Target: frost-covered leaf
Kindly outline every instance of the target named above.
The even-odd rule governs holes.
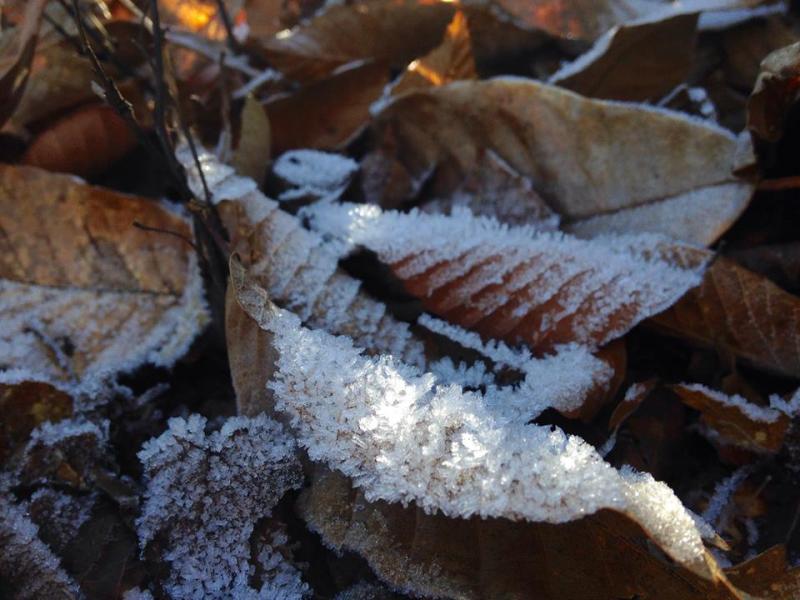
[[[471,39],[466,17],[463,12],[457,11],[445,32],[442,42],[428,54],[411,62],[398,79],[392,85],[389,93],[396,96],[412,90],[441,85],[461,79],[477,79],[477,74],[472,49]]]
[[[338,67],[356,60],[372,59],[396,67],[404,67],[413,59],[426,53],[438,44],[444,31],[454,12],[454,6],[445,2],[419,2],[415,0],[377,0],[369,2],[346,5],[331,5],[287,35],[273,38],[262,43],[270,63],[291,78],[306,82],[327,76]]]
[[[6,491],[0,497],[0,576],[3,591],[20,600],[68,600],[80,598],[81,595],[76,584],[62,569],[57,558],[48,547],[38,537],[37,527],[30,520],[26,514],[24,508],[13,503]]]
[[[753,187],[733,177],[737,147],[735,136],[708,122],[692,119],[678,113],[643,106],[583,98],[566,90],[523,79],[501,78],[478,82],[461,81],[404,95],[384,104],[374,120],[380,146],[365,160],[364,167],[398,170],[411,183],[399,194],[388,185],[371,189],[367,200],[391,207],[413,195],[443,163],[464,177],[474,169],[486,150],[490,150],[519,174],[530,178],[541,197],[566,220],[579,220],[660,202],[675,202],[668,219],[646,219],[636,231],[662,232],[688,242],[706,244],[716,239],[746,207]],[[688,207],[694,220],[704,222],[684,233],[670,223],[676,214],[681,218]]]
[[[781,449],[791,419],[784,413],[773,408],[759,406],[750,402],[738,395],[728,395],[698,384],[679,384],[671,387],[684,403],[700,412],[704,423],[720,436],[722,442],[760,452],[777,452]]]
[[[284,189],[277,198],[284,202],[324,200],[335,200],[345,191],[358,169],[358,164],[351,159],[341,155],[313,150],[304,149],[283,153],[275,162],[272,172]]]
[[[118,374],[148,363],[170,367],[186,350],[207,319],[201,279],[192,247],[175,235],[156,233],[135,227],[136,222],[191,238],[191,232],[185,220],[157,202],[123,195],[84,184],[80,180],[27,167],[0,167],[0,227],[4,233],[0,261],[0,361],[5,369],[1,380],[12,383],[27,379],[57,383],[69,392],[95,394]]]
[[[252,418],[234,417],[225,422],[220,430],[209,434],[205,434],[206,419],[194,414],[187,420],[176,418],[169,420],[169,429],[159,437],[148,442],[139,453],[147,479],[146,501],[137,526],[142,549],[163,553],[159,558],[170,564],[170,573],[163,585],[168,594],[177,600],[191,598],[301,598],[307,590],[298,573],[281,559],[279,554],[251,557],[250,538],[258,521],[267,516],[285,492],[300,485],[302,479],[293,441],[276,422],[264,416]],[[263,581],[255,588],[251,587],[252,558],[262,559]]]
[[[552,368],[541,370],[542,389],[537,391],[535,379],[518,399],[514,391],[492,388],[482,394],[439,383],[435,377],[388,357],[367,358],[346,338],[304,328],[297,317],[272,305],[263,291],[248,283],[236,290],[250,314],[271,336],[277,359],[270,383],[278,410],[286,414],[311,459],[343,472],[361,489],[367,501],[412,502],[427,513],[440,511],[444,516],[458,518],[480,517],[555,523],[569,522],[603,509],[626,513],[625,520],[637,521],[668,554],[692,571],[711,580],[713,564],[708,562],[695,521],[666,486],[631,470],[615,471],[584,441],[551,427],[525,424],[546,406],[560,403],[559,397],[579,373]],[[401,582],[390,579],[395,585],[411,587],[408,568]],[[376,536],[383,530],[379,524],[365,533]],[[376,551],[374,557],[379,573],[382,553]]]
[[[385,305],[369,297],[361,288],[361,283],[338,268],[339,248],[326,243],[320,235],[304,228],[296,217],[280,210],[278,203],[263,195],[252,180],[237,176],[231,168],[222,164],[210,153],[202,153],[201,162],[205,178],[219,207],[235,248],[249,269],[251,275],[265,287],[276,302],[296,312],[311,326],[352,337],[358,345],[374,353],[389,353],[402,358],[412,364],[424,364],[423,343],[414,337],[405,323],[401,323],[388,313]],[[189,150],[179,152],[179,158],[190,176],[190,183],[197,194],[202,192],[202,186]]]
[[[719,600],[740,598],[725,583],[708,581],[677,564],[668,562],[656,549],[655,543],[635,521],[618,512],[604,509],[575,521],[560,524],[517,522],[501,519],[456,519],[425,513],[413,504],[407,507],[382,501],[368,502],[361,491],[353,488],[351,482],[339,473],[321,470],[300,497],[297,508],[310,527],[335,548],[361,553],[379,576],[393,587],[416,596],[473,599],[513,597],[546,600],[588,600],[635,597],[663,600],[714,599]],[[636,560],[635,576],[631,577],[630,561]]]
[[[272,125],[273,151],[276,155],[293,148],[312,148],[330,150],[344,147],[368,125],[370,105],[379,98],[388,80],[388,70],[384,64],[370,62],[364,63],[359,61],[350,65],[345,65],[324,79],[311,83],[294,93],[270,99],[265,107]]]
[[[596,348],[623,334],[639,322],[666,309],[700,281],[705,261],[704,251],[686,246],[673,246],[663,238],[650,235],[615,237],[583,241],[559,233],[545,232],[526,227],[510,228],[488,218],[478,218],[463,210],[449,216],[384,212],[373,206],[319,204],[307,209],[313,227],[374,251],[427,310],[489,338],[527,344],[534,352],[549,351],[561,344],[577,343]],[[673,251],[695,263],[687,269],[679,266],[667,256]]]
[[[651,323],[671,334],[717,349],[722,355],[738,357],[768,370],[796,377],[800,375],[800,299],[786,292],[767,279],[745,269],[728,259],[719,257],[707,270],[701,285],[691,291],[669,310],[651,319]]]
[[[14,111],[22,96],[29,76],[42,14],[48,0],[30,0],[26,6],[21,23],[15,28],[5,30],[0,38],[0,125],[4,124]]]
[[[697,14],[681,14],[665,19],[645,20],[617,26],[598,39],[590,50],[573,61],[564,65],[550,78],[550,82],[589,97],[631,101],[657,100],[685,81],[693,62],[697,19]]]
[[[32,430],[44,421],[59,421],[72,415],[73,409],[73,401],[69,394],[52,385],[40,382],[23,380],[12,384],[0,384],[0,414],[4,414],[0,424],[0,465],[18,448],[25,444]]]

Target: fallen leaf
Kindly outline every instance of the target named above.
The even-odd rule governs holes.
[[[232,164],[239,173],[258,182],[263,182],[270,159],[272,143],[272,135],[270,121],[263,107],[252,95],[247,95],[241,115],[239,143],[232,159]]]
[[[747,111],[747,128],[758,138],[767,142],[777,142],[782,137],[785,120],[790,109],[800,96],[800,42],[772,52],[761,62],[761,72],[748,102]]]
[[[5,416],[0,424],[0,465],[4,462],[15,450],[25,444],[34,428],[46,421],[59,421],[72,415],[74,403],[68,394],[49,384],[33,381],[21,381],[13,384],[0,384],[0,412]]]
[[[370,2],[350,5],[331,5],[285,36],[278,36],[261,42],[269,62],[288,77],[303,82],[308,82],[326,77],[338,67],[359,60],[369,60],[403,68],[413,59],[426,53],[438,44],[455,11],[453,4],[436,0],[430,3],[413,0],[375,0]]]
[[[100,174],[131,151],[137,144],[136,136],[129,126],[110,106],[103,104],[94,104],[77,109],[61,118],[50,127],[35,137],[21,159],[22,164],[41,168],[49,171],[70,173],[85,177],[89,177]]]
[[[86,185],[73,177],[52,174],[35,168],[0,166],[0,228],[4,232],[0,265],[2,308],[2,362],[8,370],[3,378],[22,372],[31,381],[57,382],[77,391],[96,393],[118,373],[129,371],[145,363],[170,366],[182,355],[207,320],[202,285],[193,250],[180,236],[190,240],[192,234],[185,220],[158,203]],[[135,222],[179,235],[137,229]]]
[[[542,600],[588,600],[629,597],[683,600],[730,599],[741,598],[719,573],[714,581],[708,581],[664,557],[656,548],[656,544],[636,521],[618,512],[604,509],[575,521],[561,524],[518,522],[500,519],[452,519],[439,514],[427,514],[413,504],[406,507],[381,501],[367,501],[347,478],[336,472],[318,469],[297,502],[297,509],[310,528],[336,549],[356,552],[363,556],[381,579],[393,587],[421,596],[472,599],[515,597]],[[635,575],[625,568],[634,559],[637,566]]]
[[[750,271],[723,257],[719,257],[709,267],[700,286],[690,291],[673,307],[651,319],[650,323],[667,333],[679,336],[690,341],[715,348],[722,356],[735,356],[767,370],[795,377],[800,376],[800,353],[797,342],[800,319],[800,299],[783,290],[767,279]]]
[[[737,395],[730,396],[700,385],[678,384],[671,387],[684,403],[700,412],[704,423],[720,435],[724,442],[759,452],[778,452],[781,448],[790,423],[789,417],[781,411],[756,405]]]
[[[725,569],[726,575],[737,587],[755,597],[769,598],[771,600],[791,600],[800,596],[800,571],[789,563],[785,545],[777,545],[738,565]]]
[[[265,108],[272,126],[273,156],[295,148],[310,148],[332,150],[344,147],[366,127],[370,119],[369,106],[379,98],[388,81],[388,70],[384,65],[373,63],[357,63],[337,70],[328,77],[312,83],[291,94],[268,101]]]
[[[41,16],[48,0],[30,0],[26,5],[22,20],[17,28],[5,31],[0,39],[0,125],[4,124],[14,111],[24,91],[26,83],[30,74],[31,65],[35,49]]]
[[[653,391],[658,383],[656,379],[653,379],[639,383],[633,384],[628,389],[623,399],[616,407],[609,419],[609,429],[615,431],[630,417]]]
[[[600,38],[590,50],[564,66],[550,78],[549,82],[571,90],[588,97],[632,101],[658,100],[686,80],[693,62],[697,20],[697,14],[680,14],[664,19],[639,21],[614,27]]]
[[[489,149],[516,171],[532,180],[537,192],[563,219],[578,220],[653,203],[673,201],[680,211],[691,205],[695,221],[703,220],[705,228],[694,228],[678,239],[699,244],[707,243],[709,230],[716,236],[731,224],[731,214],[739,215],[747,205],[753,185],[736,180],[732,173],[737,149],[736,137],[718,127],[671,112],[633,105],[584,98],[568,91],[529,80],[500,78],[481,82],[460,82],[403,95],[385,104],[375,118],[375,129],[380,143],[375,152],[378,166],[387,159],[397,163],[392,169],[406,170],[410,182],[422,182],[442,161],[457,167],[463,176],[472,171],[483,151]],[[669,220],[643,219],[642,230],[672,234],[676,231]],[[389,198],[374,190],[371,200],[393,207],[403,198]],[[692,239],[696,231],[704,231],[700,239]],[[674,199],[694,191],[692,198]],[[728,210],[719,211],[720,203]]]
[[[396,96],[412,90],[442,85],[454,81],[464,79],[477,79],[477,74],[474,59],[472,55],[472,44],[466,16],[462,11],[457,11],[445,32],[444,38],[439,46],[423,57],[411,62],[396,82],[392,84],[389,94]]]
[[[548,352],[562,344],[577,343],[596,348],[622,335],[640,321],[667,308],[701,280],[705,252],[687,246],[669,249],[696,261],[690,268],[676,268],[675,263],[661,258],[662,246],[669,246],[663,238],[642,236],[584,242],[561,234],[526,228],[506,228],[496,221],[464,213],[448,216],[384,212],[372,206],[318,204],[304,210],[313,228],[375,252],[403,283],[407,292],[418,298],[427,310],[490,339],[503,340],[511,344],[525,343],[534,353]]]
[[[800,242],[790,242],[783,244],[773,244],[729,251],[727,256],[744,267],[769,279],[781,287],[794,292],[800,292]]]

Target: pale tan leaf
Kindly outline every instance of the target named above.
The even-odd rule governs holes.
[[[654,542],[634,519],[616,511],[603,510],[578,520],[562,524],[516,522],[500,519],[455,519],[427,514],[413,504],[407,507],[379,501],[370,502],[347,478],[336,472],[317,468],[310,485],[299,497],[297,509],[308,525],[336,549],[356,552],[363,556],[379,577],[393,587],[411,591],[422,596],[469,599],[500,598],[535,598],[539,600],[589,600],[630,597],[656,600],[716,600],[741,598],[720,573],[713,582],[706,580],[678,564],[666,561],[652,550]],[[635,573],[625,566],[636,562]]]
[[[572,62],[565,65],[551,77],[550,82],[589,97],[630,101],[657,100],[685,81],[693,62],[697,20],[697,14],[681,14],[664,19],[640,21],[615,27],[598,40],[592,49]]]
[[[77,179],[32,168],[7,166],[0,168],[0,248],[0,318],[3,332],[0,355],[7,368],[4,379],[19,377],[16,373],[28,374],[26,379],[61,382],[87,392],[112,379],[116,373],[130,370],[146,362],[167,366],[178,360],[207,320],[200,276],[192,247],[178,236],[192,237],[186,220],[153,201],[123,195],[87,185]],[[136,222],[178,234],[149,232],[134,227]]]
[[[251,94],[246,97],[241,117],[241,124],[239,144],[233,156],[232,163],[237,171],[257,182],[262,182],[266,174],[266,170],[270,161],[272,142],[272,138],[270,122],[263,107]]]
[[[21,23],[16,28],[5,31],[0,38],[0,125],[4,124],[14,111],[22,96],[31,70],[31,64],[33,59],[41,17],[48,0],[29,0],[26,4]]]
[[[340,69],[328,77],[312,83],[291,94],[272,99],[264,106],[272,126],[273,148],[274,157],[293,148],[311,148],[331,150],[345,146],[365,128],[370,118],[369,108],[372,103],[379,98],[388,81],[388,69],[382,64],[370,63],[364,64],[359,63]]]
[[[669,310],[651,319],[651,323],[667,332],[697,343],[713,347],[723,356],[734,356],[768,370],[796,377],[800,376],[800,299],[786,292],[767,279],[748,270],[721,256],[707,270],[702,284],[690,292]]]
[[[451,216],[382,212],[378,207],[350,205],[317,205],[307,209],[313,227],[375,252],[404,284],[405,290],[419,299],[427,310],[461,326],[478,332],[486,338],[503,340],[513,344],[525,343],[534,353],[548,352],[560,345],[575,342],[596,348],[623,334],[639,322],[666,309],[700,281],[706,252],[692,247],[671,246],[662,238],[647,236],[581,241],[562,234],[502,226],[497,221],[461,213]],[[662,257],[663,252],[676,252],[694,262],[691,268],[677,268],[674,261]]]
[[[455,11],[453,4],[436,0],[432,2],[378,0],[350,5],[332,5],[285,36],[279,36],[262,42],[266,55],[272,64],[290,78],[306,82],[325,77],[338,67],[356,60],[370,59],[396,67],[404,67],[413,59],[426,53],[438,44],[447,25]]]
[[[685,404],[701,412],[703,422],[721,436],[723,442],[754,451],[775,453],[781,449],[790,421],[789,417],[781,411],[756,405],[737,395],[731,396],[700,385],[679,384],[671,387]]]
[[[465,14],[461,11],[457,11],[446,30],[444,38],[439,46],[423,57],[411,62],[404,72],[392,86],[390,94],[396,96],[415,89],[424,88],[441,85],[454,81],[464,79],[477,79],[477,74],[474,59],[472,55],[472,44]]]
[[[705,121],[693,120],[681,114],[634,105],[585,98],[562,89],[522,79],[501,78],[482,82],[460,82],[404,95],[385,104],[376,117],[375,128],[380,142],[370,167],[380,169],[388,161],[393,171],[405,172],[412,192],[439,164],[453,165],[463,176],[472,171],[485,151],[489,149],[518,173],[531,179],[546,203],[566,219],[581,219],[665,200],[702,188],[731,184],[708,196],[695,196],[693,210],[712,215],[704,203],[721,191],[729,192],[725,202],[733,207],[722,212],[721,223],[707,223],[704,230],[723,231],[731,214],[742,209],[742,198],[753,186],[736,180],[732,173],[737,150],[737,139],[730,133]],[[373,200],[391,207],[403,200],[373,187]],[[680,238],[695,243],[707,241],[708,233],[699,240]],[[668,233],[675,229],[668,225],[661,225]],[[677,203],[683,209],[687,199]]]

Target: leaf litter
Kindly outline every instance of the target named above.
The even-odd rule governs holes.
[[[794,598],[798,589],[797,474],[800,470],[796,204],[797,8],[756,0],[557,2],[320,2],[80,0],[72,13],[56,2],[7,4],[0,33],[1,160],[0,421],[0,593],[22,598],[619,598]]]

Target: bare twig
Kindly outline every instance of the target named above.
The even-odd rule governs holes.
[[[221,19],[226,31],[226,37],[228,46],[233,53],[235,54],[239,52],[239,45],[234,34],[232,22],[228,13],[224,0],[216,0],[218,8],[218,12],[220,19]]]
[[[782,191],[794,189],[800,189],[800,176],[791,176],[789,177],[763,180],[758,185],[758,190],[763,191]]]

